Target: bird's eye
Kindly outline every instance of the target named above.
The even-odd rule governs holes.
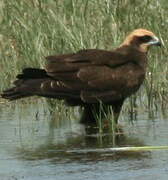
[[[140,41],[143,42],[148,42],[153,38],[151,36],[147,35],[139,37]]]

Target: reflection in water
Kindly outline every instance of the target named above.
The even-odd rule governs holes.
[[[19,136],[20,146],[16,148],[16,154],[21,158],[29,160],[46,159],[50,159],[63,160],[70,161],[75,160],[84,161],[83,154],[79,153],[78,154],[70,153],[66,152],[70,150],[86,149],[85,155],[87,160],[101,160],[119,158],[119,156],[128,158],[144,156],[144,153],[137,152],[131,153],[122,152],[114,153],[110,152],[105,154],[101,153],[87,153],[87,149],[106,148],[110,147],[131,146],[143,146],[143,144],[138,138],[128,137],[124,135],[122,130],[120,127],[120,132],[116,133],[115,135],[111,133],[98,133],[98,128],[94,126],[85,126],[85,124],[79,124],[78,120],[74,118],[73,113],[77,113],[77,109],[73,112],[61,112],[62,103],[55,112],[50,110],[49,112],[44,111],[44,107],[37,109],[37,106],[32,104],[31,108],[26,105],[19,105],[15,112],[17,111],[15,119],[19,118],[19,126],[18,128],[19,132]],[[67,113],[72,114],[73,118],[69,115],[68,117]],[[31,127],[26,127],[31,125]]]
[[[161,138],[168,136],[167,128],[164,128],[168,125],[167,121],[150,120],[144,119],[148,116],[137,115],[138,121],[126,122],[126,116],[122,123],[122,127],[119,133],[114,136],[112,133],[96,133],[97,128],[93,127],[88,128],[83,124],[79,124],[78,120],[80,115],[80,109],[67,109],[61,104],[56,107],[55,110],[49,109],[47,104],[42,100],[33,105],[33,103],[27,104],[21,103],[15,104],[13,103],[7,106],[1,106],[0,111],[1,112],[0,117],[0,160],[4,160],[6,162],[11,158],[17,160],[17,162],[36,162],[45,160],[47,165],[55,164],[56,168],[60,164],[67,164],[77,163],[76,168],[79,164],[88,163],[106,162],[113,163],[109,166],[111,167],[115,166],[129,168],[132,163],[130,162],[135,162],[138,164],[135,168],[141,169],[148,168],[153,166],[153,155],[156,153],[148,152],[89,152],[86,150],[91,149],[116,147],[133,146],[156,145],[166,145],[167,141],[166,138]],[[140,168],[139,163],[140,161],[142,163]],[[121,165],[117,163],[121,161]],[[71,164],[69,168],[71,170]],[[0,168],[2,168],[1,163]]]

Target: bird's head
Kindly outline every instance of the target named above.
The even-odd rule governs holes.
[[[128,35],[122,44],[122,46],[127,45],[136,46],[139,50],[143,52],[147,52],[150,46],[156,45],[157,46],[161,46],[161,43],[157,37],[154,33],[145,29],[137,29],[135,30]]]

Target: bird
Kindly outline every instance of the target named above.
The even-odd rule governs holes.
[[[15,100],[35,95],[48,98],[52,98],[60,100],[64,100],[67,105],[72,106],[81,106],[83,109],[83,113],[80,122],[97,122],[96,117],[102,110],[102,103],[105,114],[108,107],[112,107],[114,122],[118,123],[119,116],[125,99],[137,92],[144,80],[147,66],[147,52],[151,46],[161,46],[161,43],[158,37],[152,32],[146,29],[140,28],[134,30],[128,34],[120,46],[112,50],[96,49],[85,49],[75,52],[67,54],[53,55],[46,57],[46,63],[43,69],[31,67],[23,69],[21,73],[16,76],[16,79],[13,83],[13,87],[3,91],[0,97],[10,100]]]

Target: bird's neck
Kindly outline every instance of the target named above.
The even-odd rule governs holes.
[[[116,50],[123,54],[130,60],[134,62],[139,65],[139,66],[145,70],[147,65],[147,51],[145,51],[145,52],[140,49],[136,46],[124,45],[126,46],[121,46],[118,48]]]

